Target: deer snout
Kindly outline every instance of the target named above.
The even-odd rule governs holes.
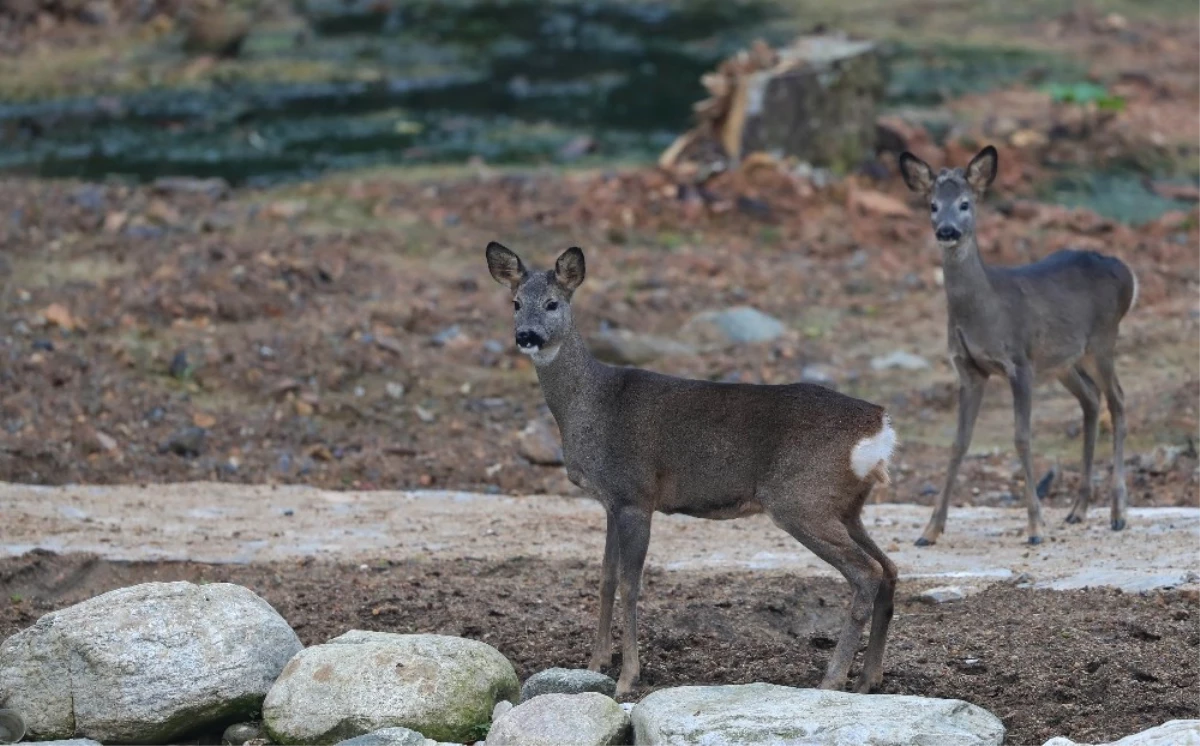
[[[935,234],[937,241],[950,242],[959,240],[962,236],[961,230],[951,225],[942,225],[936,229]]]
[[[521,329],[516,332],[515,339],[517,346],[524,350],[541,349],[546,341],[538,332],[530,329]]]

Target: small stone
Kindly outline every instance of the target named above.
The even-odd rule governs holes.
[[[414,406],[414,411],[422,423],[432,423],[436,418],[433,412],[419,405]]]
[[[403,727],[388,727],[338,742],[335,746],[425,746],[427,739],[419,732]]]
[[[95,431],[95,438],[96,442],[102,450],[109,452],[117,451],[118,445],[117,441],[111,436],[101,431]]]
[[[178,379],[186,378],[191,370],[191,365],[186,350],[181,349],[174,354],[168,368],[168,372],[171,377]]]
[[[543,418],[530,421],[518,435],[518,453],[533,464],[548,466],[558,466],[563,464],[563,452],[553,428]]]
[[[222,738],[222,744],[229,746],[242,746],[248,741],[255,739],[261,738],[263,734],[261,723],[236,723],[229,726],[225,729]]]
[[[535,697],[546,694],[576,694],[586,692],[595,692],[611,697],[615,696],[616,684],[613,679],[601,673],[583,669],[550,668],[537,673],[528,678],[521,688],[521,702],[523,703]]]
[[[436,347],[443,347],[450,343],[462,335],[461,329],[459,325],[455,324],[440,331],[433,335],[431,339],[432,344]]]
[[[837,369],[830,365],[819,363],[806,365],[801,371],[800,378],[801,382],[818,384],[828,386],[834,384],[840,373]]]
[[[185,457],[194,457],[199,456],[203,449],[206,441],[207,431],[202,428],[193,426],[183,428],[175,432],[164,445],[163,450]]]
[[[959,601],[963,600],[967,596],[962,588],[954,586],[946,586],[929,589],[919,594],[918,600],[924,603],[934,605]]]
[[[395,400],[399,400],[402,399],[405,393],[405,388],[402,384],[395,382],[388,382],[385,386],[385,391],[387,396]]]
[[[924,358],[914,354],[899,350],[884,356],[874,357],[870,363],[872,369],[878,371],[896,368],[913,371],[929,368],[929,363]]]

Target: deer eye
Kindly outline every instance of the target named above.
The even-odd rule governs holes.
[[[557,301],[551,300],[545,304],[545,309],[548,311],[556,311],[559,305]]]
[[[970,205],[969,201],[962,201],[959,205],[959,210],[965,212],[970,209]]]
[[[931,213],[936,213],[938,208],[937,204],[935,203],[931,203],[930,206]]]
[[[521,305],[520,301],[514,299],[513,303],[514,309],[515,311],[519,311],[521,309]]]

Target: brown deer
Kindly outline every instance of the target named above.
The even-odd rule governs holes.
[[[492,241],[485,253],[491,276],[512,290],[517,347],[532,358],[545,399],[560,429],[568,478],[605,506],[607,530],[600,594],[599,627],[589,668],[599,670],[612,664],[612,617],[616,589],[620,586],[625,624],[618,694],[628,694],[639,677],[636,607],[653,512],[676,513],[714,519],[729,519],[762,513],[843,574],[854,590],[850,611],[820,687],[840,688],[845,682],[867,618],[873,619],[858,689],[864,693],[879,684],[897,574],[895,566],[869,537],[861,521],[861,509],[874,484],[886,481],[896,435],[883,408],[816,385],[750,385],[691,380],[605,364],[594,359],[573,321],[571,298],[586,276],[584,256],[579,248],[566,249],[551,271],[532,271],[510,250]]]
[[[1123,457],[1126,429],[1123,394],[1114,365],[1119,324],[1136,302],[1138,283],[1130,268],[1119,259],[1089,251],[1061,250],[1035,263],[1016,267],[985,266],[979,254],[975,229],[976,206],[997,175],[998,153],[988,145],[965,168],[943,169],[937,174],[923,161],[907,151],[900,156],[900,170],[908,188],[928,198],[934,235],[943,253],[944,286],[948,304],[948,348],[959,378],[958,424],[944,488],[917,546],[934,544],[944,530],[949,499],[962,459],[969,448],[986,381],[992,374],[1007,378],[1012,391],[1015,420],[1015,445],[1024,473],[1024,496],[1028,511],[1027,540],[1033,545],[1042,542],[1043,522],[1034,483],[1031,456],[1031,395],[1035,372],[1053,374],[1079,400],[1083,415],[1083,480],[1066,522],[1083,522],[1092,496],[1093,455],[1098,432],[1101,394],[1107,399],[1113,430],[1111,528],[1117,532],[1125,527],[1127,502]]]

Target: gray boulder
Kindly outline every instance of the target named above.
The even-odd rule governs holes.
[[[0,703],[23,714],[30,739],[48,739],[84,736],[104,742],[162,744],[192,730],[254,713],[288,660],[303,647],[286,621],[265,601],[244,587],[225,583],[203,585],[177,582],[143,584],[110,592],[44,616],[34,625],[0,644]]]
[[[437,635],[406,635],[376,632],[351,631],[326,643],[306,649],[289,662],[263,702],[263,720],[268,733],[277,743],[326,744],[391,727],[405,727],[439,741],[467,741],[477,739],[488,723],[497,700],[515,701],[520,687],[514,669],[504,656],[487,644],[475,640]]]
[[[1173,720],[1161,725],[1126,737],[1114,742],[1097,746],[1200,746],[1200,720]],[[1043,746],[1089,746],[1089,744],[1079,743],[1064,737],[1058,737],[1046,742]]]
[[[90,739],[70,739],[67,740],[41,741],[37,742],[37,746],[103,746],[100,742]]]
[[[574,694],[586,692],[596,692],[611,697],[615,697],[616,683],[610,676],[585,669],[550,668],[537,673],[528,678],[521,688],[521,703],[540,695],[553,693],[564,694]]]
[[[598,333],[590,338],[589,345],[593,354],[602,361],[620,365],[642,365],[658,358],[693,355],[696,351],[687,345],[671,339],[652,335],[637,333],[627,329],[611,329]]]
[[[608,746],[628,743],[629,717],[621,707],[610,697],[593,691],[577,694],[545,694],[518,705],[493,723],[486,741],[487,746]]]
[[[739,306],[717,311],[708,311],[698,314],[686,323],[682,330],[683,337],[693,343],[706,346],[768,342],[782,336],[786,331],[786,326],[779,320],[751,307]]]
[[[755,683],[747,685],[672,688],[654,691],[635,706],[631,717],[637,744],[656,744],[720,746],[739,744],[798,744],[817,746],[1001,746],[1006,731],[1000,720],[986,710],[962,701],[895,695],[862,695]]]

